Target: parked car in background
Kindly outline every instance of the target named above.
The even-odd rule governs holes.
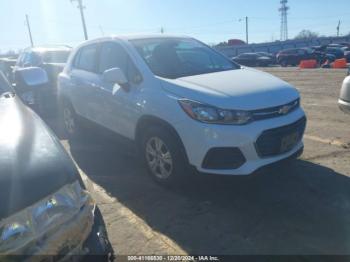
[[[345,57],[348,63],[350,63],[350,51],[345,51],[344,53],[344,57]]]
[[[329,54],[334,55],[335,57],[335,59],[339,59],[344,58],[344,52],[341,48],[331,47],[327,47],[325,50],[326,53]]]
[[[261,67],[267,66],[273,64],[273,59],[272,61],[271,57],[262,55],[255,53],[244,53],[232,58],[233,61],[241,65],[255,67],[263,66]]]
[[[58,82],[64,127],[71,140],[75,138],[88,122],[100,127],[105,128],[135,143],[150,175],[159,183],[170,185],[184,178],[193,166],[198,172],[227,175],[247,175],[262,167],[287,158],[299,157],[303,149],[302,139],[306,124],[306,117],[300,105],[300,97],[298,91],[287,83],[271,75],[254,69],[241,67],[220,53],[192,38],[160,35],[152,36],[108,37],[85,42],[74,50],[64,70],[59,76]]]
[[[36,94],[33,90],[25,92],[24,101],[26,102],[34,108],[40,108],[40,114],[54,114],[57,110],[57,76],[63,69],[71,51],[71,47],[65,46],[43,46],[41,47],[31,47],[26,49],[21,53],[13,70],[13,78],[14,82],[18,87],[18,92],[23,93],[22,87],[19,85],[23,84],[17,72],[23,68],[34,67],[39,67],[44,69],[47,73],[49,81],[47,85],[48,88],[42,89],[36,89]]]
[[[12,57],[2,57],[4,58],[0,58],[0,71],[2,71],[7,79],[12,82],[12,75],[13,67],[15,66],[17,59],[18,58]]]
[[[346,45],[339,43],[333,43],[326,45],[327,47],[332,48],[342,48],[346,46]]]
[[[335,44],[331,44],[327,45],[317,46],[312,47],[316,52],[321,53],[327,54],[329,56],[334,56],[334,60],[344,58],[344,50],[343,50],[341,45]]]
[[[308,48],[302,48],[288,49],[280,51],[276,56],[277,62],[279,64],[282,66],[295,66],[299,65],[302,60],[308,60],[313,59],[317,61],[320,65],[324,63],[328,60],[329,62],[333,62],[336,58],[335,55],[326,52],[324,48],[318,47],[312,47]]]
[[[349,67],[348,75],[343,82],[342,87],[340,92],[340,96],[338,102],[339,106],[342,111],[346,113],[350,113],[350,69]]]
[[[343,50],[344,51],[350,51],[350,43],[334,43],[326,45],[328,48],[339,48]]]
[[[276,55],[272,54],[273,53],[261,52],[257,52],[255,53],[261,56],[269,57],[274,65],[276,62]]]
[[[277,63],[284,67],[287,66],[295,66],[299,65],[302,60],[315,59],[317,59],[317,56],[312,49],[308,48],[297,48],[293,49],[289,49],[283,50],[276,54]]]
[[[50,255],[54,261],[67,260],[67,256],[74,255],[83,256],[91,254],[99,256],[106,261],[113,256],[113,251],[110,245],[102,217],[98,209],[84,185],[77,169],[55,135],[32,110],[22,103],[2,73],[0,72],[0,200],[0,252],[2,261],[41,261],[40,255]],[[44,82],[48,79],[44,70],[38,68],[32,70],[36,78],[36,83],[33,82],[33,77],[28,70],[24,78],[28,78],[28,85]]]

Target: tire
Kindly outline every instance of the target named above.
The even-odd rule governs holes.
[[[288,65],[287,61],[283,60],[280,62],[280,65],[283,67],[287,67]]]
[[[61,105],[60,122],[61,124],[63,136],[69,140],[76,140],[80,137],[81,133],[81,127],[76,113],[71,103],[67,101],[63,101]]]
[[[140,148],[140,154],[144,164],[150,176],[158,183],[165,186],[172,186],[177,185],[185,180],[186,176],[189,177],[189,166],[184,149],[183,150],[182,142],[166,128],[162,127],[149,127],[146,131],[142,138]]]

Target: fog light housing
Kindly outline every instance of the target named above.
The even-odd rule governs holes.
[[[202,168],[207,169],[227,170],[232,169],[237,169],[243,165],[246,161],[245,157],[244,156],[239,148],[231,147],[233,148],[213,148],[208,151],[204,159],[202,166]]]

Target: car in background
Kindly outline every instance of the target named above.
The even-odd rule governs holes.
[[[13,69],[13,80],[16,87],[15,87],[18,93],[25,94],[23,97],[25,102],[32,107],[38,110],[37,112],[42,115],[46,114],[51,115],[56,113],[57,109],[57,76],[63,69],[71,51],[71,47],[67,46],[39,46],[35,47],[30,47],[24,50],[19,56],[16,64]],[[30,90],[23,90],[21,84],[24,83],[20,80],[21,75],[16,73],[21,69],[30,67],[39,67],[45,70],[48,76],[49,81],[47,85],[48,88],[42,89],[36,89],[36,91]]]
[[[335,57],[335,59],[340,59],[344,58],[344,50],[342,48],[332,47],[328,47],[325,49],[325,53],[332,55],[336,56]]]
[[[58,139],[39,117],[19,99],[4,75],[0,71],[0,200],[0,253],[2,261],[42,261],[38,256],[45,256],[45,262],[50,255],[49,261],[67,260],[72,256],[98,255],[101,260],[107,261],[113,257],[113,251],[110,245],[103,220],[100,212],[86,189],[78,171],[73,162],[60,143]],[[39,68],[27,69],[25,77],[28,81],[28,85],[34,85],[47,81],[46,72]]]
[[[2,71],[8,80],[12,82],[12,74],[13,68],[15,65],[17,61],[17,58],[13,57],[4,57],[0,58],[0,71]]]
[[[149,173],[154,180],[164,185],[173,185],[186,178],[193,168],[201,173],[229,175],[248,175],[262,167],[285,159],[298,157],[303,151],[303,136],[306,125],[305,113],[300,105],[300,97],[298,91],[287,83],[269,74],[247,67],[241,67],[219,52],[192,38],[161,35],[135,36],[108,37],[87,41],[75,48],[64,70],[59,76],[58,83],[61,105],[62,122],[69,139],[75,139],[88,123],[110,131],[134,143]]]
[[[330,48],[339,48],[343,50],[344,51],[350,51],[350,43],[331,43],[333,44],[328,44],[327,47]]]
[[[265,67],[273,64],[274,63],[273,59],[269,56],[263,55],[256,53],[244,53],[232,58],[233,61],[241,65],[253,67]]]
[[[348,70],[348,75],[344,80],[342,85],[338,102],[338,104],[341,110],[346,113],[350,114],[350,67]]]
[[[292,49],[289,49],[283,50],[278,53],[277,52],[276,59],[278,64],[284,67],[289,66],[295,66],[299,65],[302,60],[317,59],[317,56],[312,49],[308,48],[296,48]]]
[[[345,51],[344,54],[344,58],[348,61],[346,62],[350,63],[350,51]]]
[[[273,53],[261,52],[257,52],[255,53],[261,56],[270,57],[274,65],[275,63],[276,65],[276,55],[272,54]]]
[[[330,45],[315,46],[311,48],[316,52],[320,54],[325,54],[328,56],[332,56],[334,57],[333,61],[337,59],[345,58],[344,57],[344,53],[345,47],[340,46],[342,45],[334,44],[328,44]]]
[[[318,47],[311,47],[309,48],[299,48],[282,50],[276,55],[277,63],[284,67],[287,66],[295,66],[299,65],[302,60],[308,60],[313,59],[317,61],[319,65],[323,64],[327,61],[332,62],[336,59],[335,55],[328,53],[326,53],[324,48]]]

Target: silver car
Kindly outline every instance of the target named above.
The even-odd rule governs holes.
[[[350,114],[350,69],[349,67],[348,75],[344,80],[342,86],[339,99],[338,102],[339,106],[341,109],[343,111]]]

